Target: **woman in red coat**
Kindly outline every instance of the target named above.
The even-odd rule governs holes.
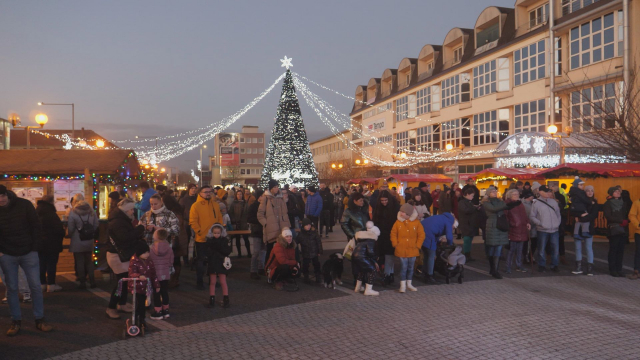
[[[275,290],[282,290],[284,286],[284,282],[290,278],[299,276],[300,265],[296,259],[295,254],[295,250],[296,246],[292,236],[292,231],[285,227],[280,236],[278,237],[267,262],[267,273],[269,278],[275,285]]]
[[[516,267],[516,271],[523,272],[527,272],[522,266],[523,245],[528,239],[529,231],[531,227],[524,204],[521,203],[509,210],[505,210],[506,215],[509,222],[509,237],[510,247],[507,258],[506,273],[511,274],[511,266],[515,256]],[[518,202],[520,195],[518,189],[510,189],[505,195],[506,203]]]

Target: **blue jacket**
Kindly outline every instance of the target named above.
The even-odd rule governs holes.
[[[140,202],[140,210],[142,214],[146,213],[147,212],[151,209],[150,202],[150,197],[157,193],[155,190],[150,188],[146,191],[143,194],[142,198]]]
[[[436,248],[439,237],[446,235],[448,245],[453,244],[452,228],[455,220],[454,216],[450,213],[443,213],[445,214],[431,216],[424,219],[421,222],[425,232],[425,239],[422,246],[430,250],[435,250]]]
[[[307,200],[305,208],[305,214],[310,216],[314,216],[316,217],[320,216],[322,210],[323,202],[322,198],[318,192],[316,192],[312,195],[307,197]]]

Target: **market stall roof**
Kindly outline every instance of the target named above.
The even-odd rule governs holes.
[[[392,179],[409,182],[436,182],[449,183],[453,182],[453,179],[442,174],[399,174],[397,175],[393,175],[387,178],[388,181]]]
[[[632,163],[571,163],[569,164],[563,164],[540,172],[538,175],[548,178],[552,178],[565,175],[569,176],[578,175],[575,173],[596,174],[603,177],[640,177],[640,164]]]
[[[494,174],[498,176],[505,176],[505,177],[519,180],[544,179],[544,177],[540,175],[541,169],[525,168],[489,168],[481,171],[473,175],[474,178],[482,177],[482,175],[487,174]]]
[[[100,173],[115,173],[133,151],[131,150],[74,150],[52,149],[21,149],[19,150],[4,150],[0,151],[0,174],[37,174],[41,175],[56,174],[83,174],[86,168],[91,172]]]
[[[379,179],[377,178],[356,178],[348,181],[347,183],[352,184],[358,184],[363,182],[366,183],[374,183]]]

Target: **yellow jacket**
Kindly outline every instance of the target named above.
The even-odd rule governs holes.
[[[345,211],[347,209],[349,200],[349,196],[345,196],[343,199],[343,203]]]
[[[205,237],[211,226],[217,223],[222,224],[222,216],[220,208],[217,202],[214,198],[207,200],[198,195],[196,202],[194,202],[190,210],[189,220],[189,224],[195,233],[195,241],[201,243],[206,242]]]
[[[635,232],[636,234],[640,234],[640,200],[635,200],[637,201],[634,201],[629,213],[628,217],[630,222],[635,228]],[[638,246],[638,244],[635,245]]]
[[[419,251],[425,239],[425,232],[421,223],[418,219],[418,214],[415,209],[409,220],[402,219],[399,213],[390,235],[392,244],[395,249],[395,256],[403,258],[414,257],[419,256]]]

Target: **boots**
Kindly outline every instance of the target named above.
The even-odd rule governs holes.
[[[224,308],[228,308],[230,307],[229,302],[229,297],[228,295],[224,295],[223,297],[223,301],[222,306]]]
[[[412,280],[407,280],[406,282],[406,286],[408,290],[413,291],[417,291],[417,288],[413,286],[412,285]]]
[[[35,320],[36,326],[37,329],[43,332],[49,332],[53,330],[53,327],[45,322],[44,319],[40,318],[42,319],[37,319]]]
[[[360,292],[362,285],[362,281],[358,280],[357,279],[354,291],[355,292],[357,293]]]
[[[499,257],[493,257],[493,263],[494,267],[493,268],[493,272],[492,276],[497,279],[501,279],[503,278],[501,274],[499,272]]]
[[[379,292],[373,290],[372,288],[372,284],[366,284],[366,289],[364,293],[365,296],[375,296],[379,295]]]
[[[398,291],[401,293],[405,293],[406,291],[406,281],[400,281],[400,287]],[[365,293],[366,295],[366,292]]]
[[[128,304],[120,305],[118,303],[117,308],[117,310],[121,312],[124,312],[129,313],[133,312],[133,307],[131,304],[127,303]]]
[[[464,253],[466,260],[466,262],[472,262],[476,260],[471,257],[471,253],[469,251],[468,253]]]
[[[591,263],[587,263],[587,268],[586,275],[589,276],[593,276],[593,264]]]
[[[577,275],[583,273],[581,263],[581,261],[576,261],[576,263],[575,270],[571,273]]]
[[[209,308],[214,308],[215,306],[215,296],[210,296],[209,301],[209,303],[205,306]]]
[[[11,325],[7,332],[6,333],[7,336],[13,336],[17,335],[20,330],[21,326],[21,321],[19,320],[13,320]]]
[[[119,315],[117,310],[115,309],[113,309],[107,308],[106,312],[107,316],[111,319],[120,319],[120,315]]]
[[[637,280],[640,276],[640,274],[638,270],[633,270],[635,271],[631,274],[627,275],[627,278],[631,280]]]

